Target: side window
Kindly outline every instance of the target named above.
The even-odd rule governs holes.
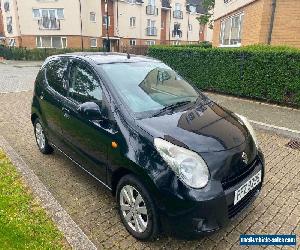
[[[66,58],[58,58],[49,62],[46,66],[46,78],[49,85],[52,88],[59,93],[63,95],[67,94],[66,93],[67,87],[67,80],[68,64],[68,59]]]
[[[94,73],[85,66],[81,64],[75,62],[72,67],[71,69],[70,76],[69,96],[76,101],[80,103],[90,102],[94,102],[97,103],[101,108],[102,100],[102,90],[99,83],[97,78]]]

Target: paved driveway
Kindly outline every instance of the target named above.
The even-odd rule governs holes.
[[[35,144],[32,127],[30,120],[31,90],[19,93],[0,94],[0,132],[11,145],[20,155],[76,222],[99,249],[107,248],[166,249],[230,249],[240,248],[238,242],[240,233],[256,234],[261,233],[271,234],[278,233],[286,234],[295,233],[300,236],[300,151],[292,150],[284,145],[290,140],[276,135],[258,131],[258,135],[261,145],[266,157],[266,178],[263,190],[258,198],[245,214],[224,229],[213,235],[198,240],[186,241],[163,236],[157,241],[149,243],[138,242],[126,232],[119,219],[115,206],[115,201],[107,190],[64,157],[58,153],[48,156],[40,154]],[[6,77],[2,75],[2,67],[11,67],[0,65],[1,78],[0,83],[0,88],[15,90],[13,81],[7,85]],[[27,78],[21,74],[30,74],[23,68],[16,68],[19,77],[18,81],[26,86]]]

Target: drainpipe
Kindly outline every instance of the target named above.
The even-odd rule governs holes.
[[[190,12],[188,12],[188,21],[187,34],[187,41],[189,44],[189,34],[190,20]]]
[[[20,42],[19,47],[22,47],[22,35],[20,21],[19,11],[18,4],[17,0],[16,0],[15,4],[16,2],[16,9],[18,22],[18,26],[20,35],[20,41],[19,39]]]
[[[117,8],[116,10],[117,14],[116,12],[116,17],[117,27],[116,25],[118,33],[117,34],[119,37],[119,0],[117,0],[117,5],[116,9]],[[118,46],[118,52],[120,52],[120,40],[117,40]]]
[[[83,27],[82,12],[82,7],[81,0],[79,0],[79,4],[80,16],[80,27],[81,31],[80,29],[81,37],[81,49],[83,52],[84,47],[83,36]]]
[[[276,0],[272,0],[271,11],[271,17],[269,29],[268,36],[267,44],[270,45],[272,40],[272,36],[274,23],[275,18],[276,6]]]
[[[106,47],[107,45],[107,52],[110,52],[110,44],[109,29],[109,10],[108,12],[109,4],[109,0],[105,0],[105,5],[106,21],[106,27],[107,39],[106,43],[107,41]]]
[[[172,22],[172,9],[170,9],[170,11],[169,18],[170,16],[169,25],[169,45],[171,45],[171,30],[172,26],[171,28]]]

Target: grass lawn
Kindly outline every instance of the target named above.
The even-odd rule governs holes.
[[[0,249],[65,249],[69,247],[61,232],[57,228],[39,204],[33,197],[29,190],[25,185],[15,168],[0,148]]]

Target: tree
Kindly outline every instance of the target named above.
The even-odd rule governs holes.
[[[213,19],[212,21],[213,12],[215,4],[215,0],[203,0],[202,4],[204,9],[206,10],[205,14],[203,14],[199,17],[197,18],[201,26],[202,25],[209,25],[207,26],[211,29],[213,29]]]

